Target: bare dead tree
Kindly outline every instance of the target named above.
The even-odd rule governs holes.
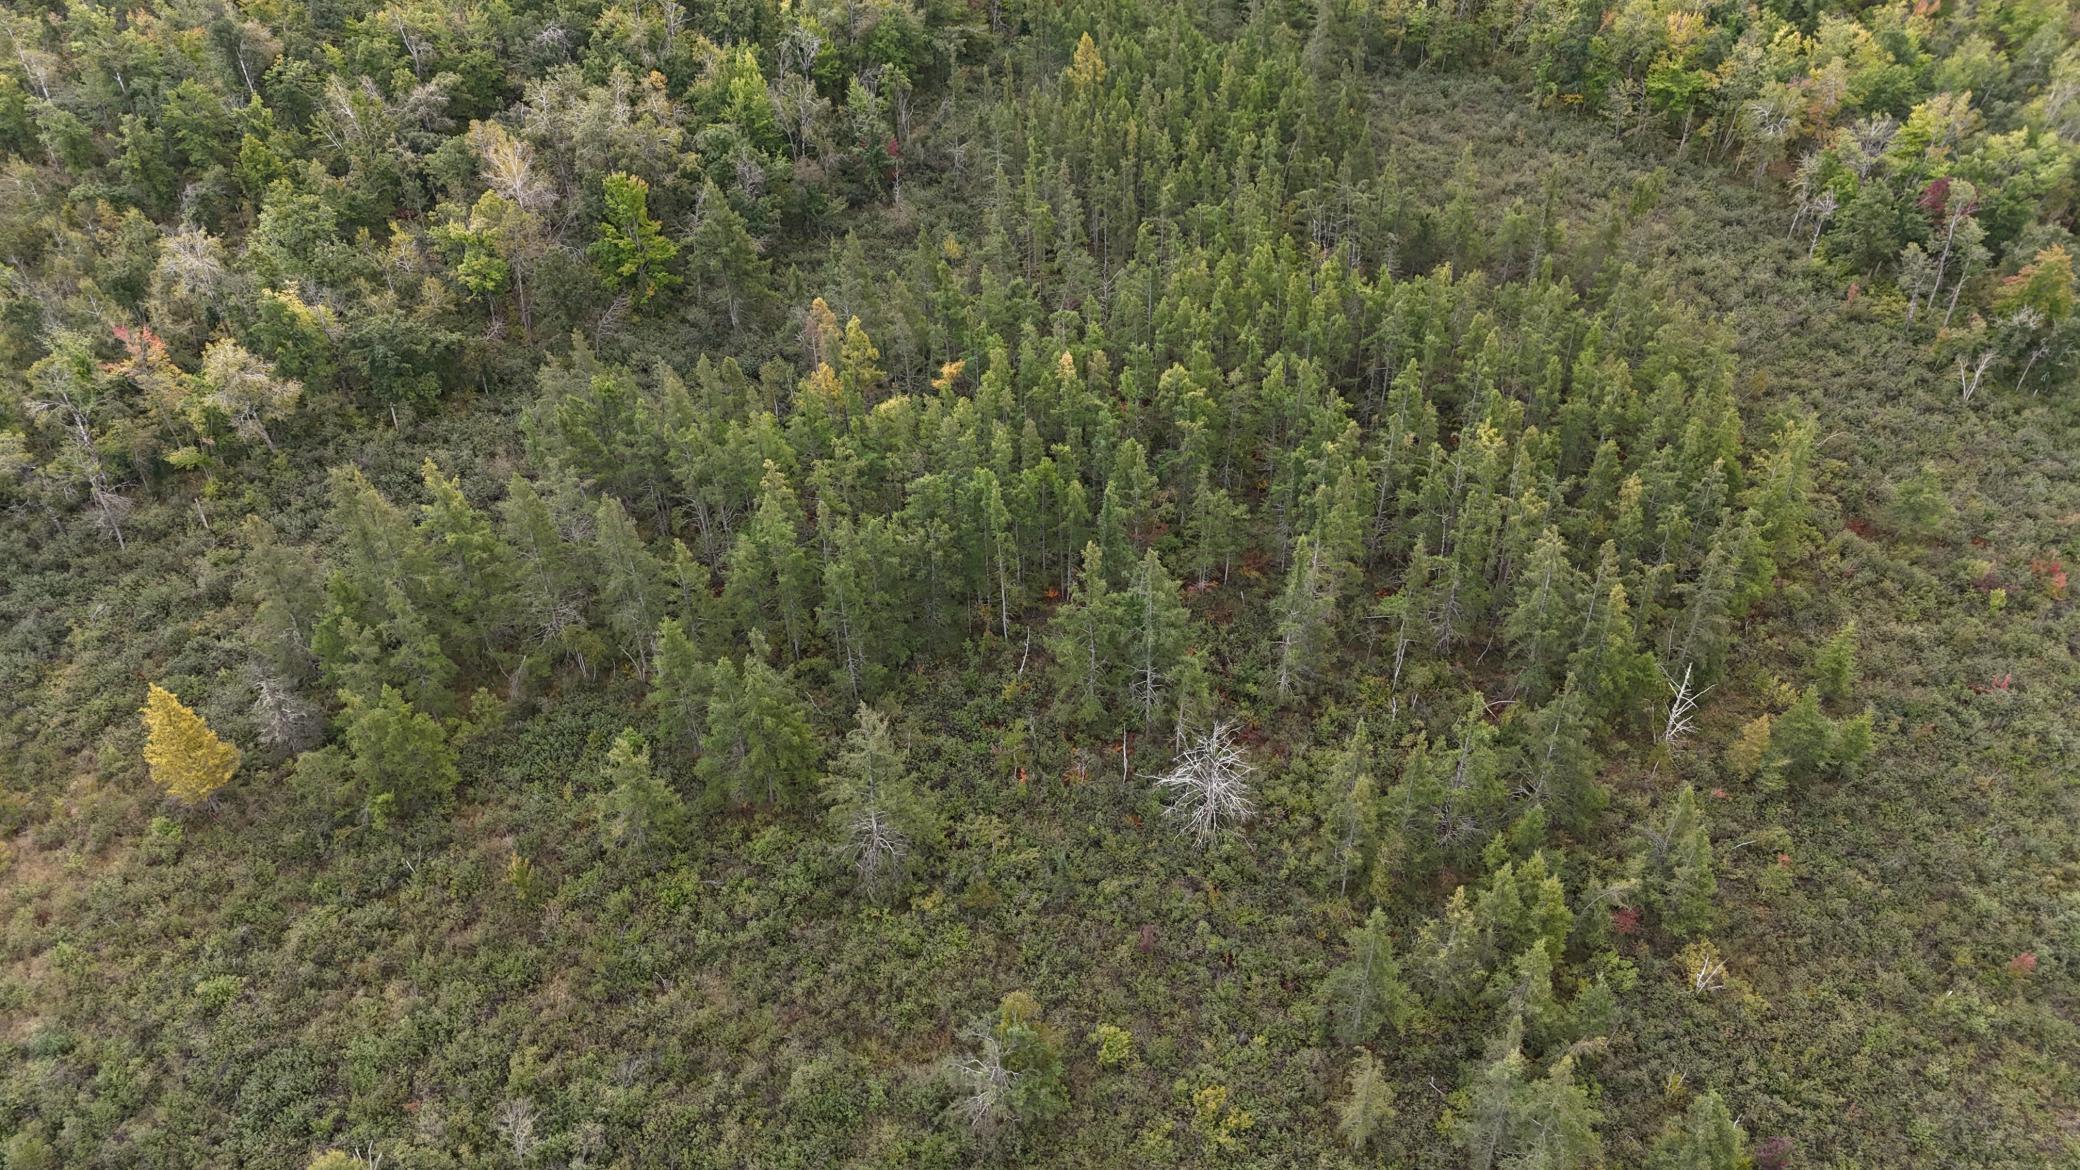
[[[979,1043],[977,1054],[955,1059],[948,1070],[960,1096],[950,1109],[972,1132],[983,1135],[993,1134],[1009,1119],[1011,1093],[1020,1075],[1005,1066],[1002,1044],[984,1029],[973,1027],[964,1033]]]
[[[531,1102],[524,1098],[509,1098],[499,1105],[495,1119],[495,1127],[508,1146],[517,1162],[525,1162],[537,1143],[535,1132],[536,1112]]]
[[[1995,350],[1986,350],[1977,355],[1975,362],[1968,366],[1966,359],[1962,354],[1956,360],[1956,370],[1960,381],[1961,401],[1968,404],[1977,392],[1984,374],[1996,356]]]
[[[853,869],[864,890],[877,899],[898,878],[909,855],[911,842],[885,810],[871,805],[857,812],[847,824],[845,838],[840,846],[840,854]]]
[[[1693,993],[1700,996],[1727,989],[1727,964],[1714,949],[1706,945],[1695,949],[1691,959],[1690,982]]]
[[[313,746],[322,738],[322,717],[316,706],[301,696],[291,684],[262,669],[254,668],[255,698],[251,711],[263,742],[293,752],[301,751]]]
[[[1225,829],[1249,820],[1255,813],[1248,781],[1254,770],[1234,743],[1235,725],[1224,720],[1196,739],[1177,756],[1169,770],[1155,780],[1156,787],[1172,796],[1165,813],[1185,824],[1201,848],[1209,846]]]
[[[1697,690],[1691,690],[1693,665],[1686,665],[1680,682],[1663,669],[1661,674],[1673,693],[1662,728],[1656,739],[1665,746],[1672,746],[1682,738],[1695,730],[1694,714],[1699,701],[1712,688],[1708,686]]]

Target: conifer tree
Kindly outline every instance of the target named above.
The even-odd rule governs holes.
[[[1595,727],[1586,702],[1570,675],[1556,696],[1524,717],[1520,724],[1517,792],[1532,804],[1549,810],[1556,824],[1577,831],[1586,827],[1607,804],[1607,795],[1597,781],[1601,761],[1590,741]]]
[[[1554,678],[1561,672],[1576,624],[1576,598],[1580,589],[1579,574],[1568,561],[1567,548],[1557,528],[1548,526],[1533,547],[1528,562],[1518,571],[1515,601],[1503,624],[1503,635],[1524,665],[1519,684],[1533,700],[1550,694]]]
[[[597,238],[590,251],[603,281],[611,291],[627,290],[637,308],[645,305],[657,294],[675,287],[681,281],[667,268],[680,249],[664,234],[661,224],[651,216],[648,205],[649,185],[644,179],[625,173],[616,173],[603,178],[606,218],[597,225]]]
[[[1372,775],[1372,745],[1362,718],[1344,748],[1337,754],[1330,775],[1325,825],[1329,838],[1329,852],[1337,867],[1339,897],[1346,896],[1353,871],[1364,868],[1376,836],[1378,815],[1376,787]]]
[[[770,648],[755,630],[740,668],[726,659],[717,662],[712,679],[699,770],[711,793],[749,803],[781,804],[802,792],[812,780],[818,752],[807,707],[792,680],[765,660]]]
[[[1851,691],[1856,673],[1856,623],[1852,620],[1845,624],[1821,646],[1814,658],[1815,684],[1821,699],[1838,702],[1847,698]]]
[[[1345,935],[1350,957],[1330,974],[1323,987],[1333,1036],[1345,1045],[1372,1044],[1386,1030],[1400,1030],[1414,1007],[1394,955],[1385,912],[1375,907],[1363,924]]]
[[[1820,710],[1819,697],[1816,688],[1807,688],[1790,708],[1773,720],[1770,731],[1770,753],[1773,763],[1780,767],[1785,778],[1795,784],[1808,782],[1831,770],[1835,761],[1836,738],[1834,726]]]
[[[711,181],[702,188],[700,218],[688,243],[689,271],[702,302],[727,320],[730,334],[741,335],[747,321],[761,319],[772,296],[768,265],[742,217]]]
[[[1646,846],[1643,875],[1647,900],[1657,910],[1662,926],[1678,938],[1687,938],[1710,928],[1716,918],[1714,855],[1701,806],[1693,787],[1686,785],[1679,790],[1664,819],[1644,830]]]
[[[647,701],[655,714],[657,742],[670,759],[686,762],[692,759],[701,741],[710,697],[711,665],[701,658],[697,647],[679,620],[667,617],[660,623],[657,634],[656,664]]]
[[[654,843],[669,844],[680,823],[684,807],[677,793],[652,769],[650,749],[632,728],[624,728],[617,736],[602,767],[601,780],[605,793],[606,824],[612,840],[619,846],[639,852]]]
[[[748,524],[740,532],[729,557],[723,599],[741,628],[760,628],[770,621],[787,648],[791,660],[800,658],[815,613],[815,570],[801,542],[805,524],[802,509],[786,477],[774,463],[768,459],[759,489],[759,502]]]
[[[1370,1050],[1358,1049],[1347,1082],[1347,1095],[1337,1108],[1338,1132],[1355,1152],[1365,1149],[1385,1125],[1395,1117],[1393,1089],[1381,1072],[1378,1060]]]
[[[216,735],[198,714],[182,703],[172,692],[152,683],[141,715],[148,735],[143,754],[153,782],[184,805],[203,802],[230,780],[242,762],[239,750]]]
[[[1281,704],[1295,697],[1318,676],[1335,628],[1338,568],[1314,535],[1302,535],[1296,544],[1285,585],[1277,602],[1277,638],[1274,683],[1276,697]]]
[[[1135,565],[1124,590],[1114,600],[1124,612],[1121,623],[1128,668],[1126,698],[1139,713],[1144,728],[1153,727],[1160,712],[1169,705],[1176,668],[1184,653],[1189,616],[1181,600],[1177,583],[1170,577],[1155,549],[1149,548]]]
[[[649,550],[620,501],[612,496],[602,496],[595,511],[593,561],[599,567],[598,604],[607,630],[614,635],[614,644],[641,675],[649,672],[653,649],[651,639],[665,608],[668,592],[664,569]]]
[[[505,628],[504,604],[512,584],[512,553],[498,536],[489,518],[464,497],[459,479],[444,476],[430,458],[422,464],[421,475],[430,499],[422,507],[417,531],[440,571],[438,587],[446,610],[446,625],[458,651],[474,663],[489,664],[499,633]]]
[[[1224,490],[1211,482],[1207,473],[1202,470],[1185,506],[1183,518],[1183,534],[1186,552],[1182,566],[1192,574],[1198,585],[1205,586],[1217,578],[1226,581],[1236,555],[1243,549],[1245,508]]]
[[[824,782],[830,828],[837,841],[837,850],[853,871],[863,893],[877,901],[898,887],[919,852],[929,847],[936,835],[936,821],[920,794],[905,752],[896,742],[885,716],[862,703],[855,723]]]
[[[1118,608],[1107,585],[1104,555],[1095,541],[1085,545],[1076,591],[1055,615],[1045,642],[1054,664],[1055,689],[1065,722],[1090,728],[1113,722],[1105,717],[1120,692],[1123,632],[1118,621]]]
[[[342,737],[349,753],[351,770],[372,807],[393,806],[402,810],[415,810],[447,795],[459,783],[459,774],[445,734],[437,721],[415,709],[396,688],[385,685],[375,697],[349,693],[343,696]]]
[[[1745,1134],[1718,1093],[1709,1091],[1695,1097],[1682,1118],[1672,1120],[1652,1148],[1648,1164],[1650,1170],[1750,1170],[1753,1163],[1749,1153]]]

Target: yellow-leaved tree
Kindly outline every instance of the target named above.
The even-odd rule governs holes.
[[[200,802],[224,785],[235,773],[242,759],[239,750],[216,735],[199,715],[184,704],[171,692],[153,683],[141,713],[148,735],[143,754],[153,781],[183,803]]]

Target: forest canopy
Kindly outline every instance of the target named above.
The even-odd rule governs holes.
[[[1359,1166],[1756,1170],[1877,1165],[2042,1166],[2073,1160],[2080,864],[2072,834],[2076,625],[2063,560],[2076,551],[2074,180],[2080,57],[2070,5],[1096,2],[71,3],[0,9],[0,1167]]]

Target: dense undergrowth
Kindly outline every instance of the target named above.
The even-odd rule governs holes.
[[[1852,293],[1783,231],[1784,209],[1710,160],[1669,162],[1483,77],[1340,67],[1297,32],[1217,14],[1205,29],[1114,15],[1087,47],[1043,29],[1002,58],[933,80],[950,100],[890,161],[844,158],[764,204],[715,167],[658,166],[648,211],[702,239],[657,273],[590,270],[594,193],[521,294],[512,267],[474,303],[468,239],[443,252],[416,222],[381,262],[319,232],[229,266],[255,281],[187,304],[161,285],[144,313],[171,356],[109,337],[77,342],[94,392],[135,403],[197,371],[211,334],[236,334],[309,397],[257,432],[217,415],[125,413],[120,546],[58,469],[18,480],[0,536],[6,846],[0,1133],[17,1165],[297,1165],[333,1149],[386,1165],[2044,1165],[2073,1159],[2075,958],[2080,952],[2071,783],[2075,625],[2060,575],[2080,509],[2065,398],[2004,387],[1960,401],[1951,355],[1902,330],[1893,298]],[[172,807],[148,783],[135,713],[148,681],[171,688],[247,754],[237,778],[201,807]],[[1254,766],[1254,816],[1202,849],[1170,819],[1150,778],[1223,719]],[[863,806],[903,826],[902,866],[870,882],[840,852]],[[265,286],[343,316],[302,334],[229,302]],[[396,367],[355,331],[387,314],[437,338]],[[1166,120],[1196,136],[1148,174],[1122,163]],[[1690,730],[1662,734],[1685,667],[1706,691]],[[996,1060],[1017,1092],[978,1110],[971,1062]],[[863,786],[861,761],[894,749],[908,783]],[[765,253],[732,262],[722,194]],[[848,183],[857,205],[819,220],[803,208]],[[1713,1147],[1716,1101],[1747,1136]],[[1566,582],[1550,621],[1533,581]]]

